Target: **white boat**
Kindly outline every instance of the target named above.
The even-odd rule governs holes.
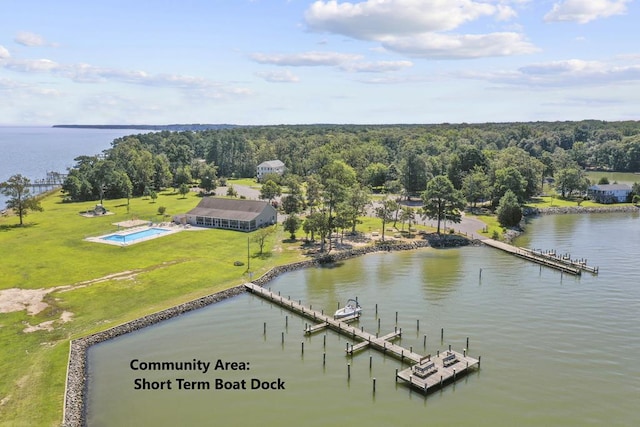
[[[334,314],[334,318],[337,319],[354,316],[358,316],[361,314],[362,308],[355,299],[349,299],[344,307],[337,310]]]

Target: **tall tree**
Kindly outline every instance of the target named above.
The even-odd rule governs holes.
[[[487,199],[490,195],[490,186],[488,177],[485,171],[478,167],[475,167],[472,172],[464,177],[463,182],[462,191],[467,201],[475,207],[478,202]]]
[[[520,206],[516,195],[509,189],[501,199],[500,199],[497,211],[497,215],[499,223],[504,226],[517,226],[522,217],[522,210]]]
[[[382,220],[382,235],[381,239],[384,243],[385,239],[385,234],[386,224],[391,221],[392,221],[394,217],[394,213],[398,210],[399,206],[398,202],[396,200],[385,197],[381,202],[379,206],[375,210],[376,216]]]
[[[17,174],[10,177],[6,182],[0,183],[0,191],[4,196],[8,197],[8,201],[6,203],[7,208],[12,209],[19,217],[19,222],[22,227],[23,223],[23,217],[27,215],[29,211],[41,211],[43,210],[38,200],[31,195],[29,190],[30,180],[20,174]]]
[[[409,198],[416,196],[425,190],[425,184],[427,180],[427,168],[424,159],[415,148],[409,148],[404,154],[400,166],[400,179],[406,195]]]
[[[560,190],[562,198],[564,198],[575,191],[586,191],[589,182],[584,172],[580,169],[570,167],[558,171],[556,175],[556,187]]]
[[[266,199],[270,202],[277,197],[282,194],[281,187],[277,183],[272,180],[267,180],[262,186],[260,192],[260,199]]]
[[[445,175],[439,175],[430,180],[425,191],[422,194],[423,205],[422,212],[423,217],[437,220],[437,233],[440,234],[440,225],[442,220],[450,220],[457,223],[461,222],[461,211],[465,205],[464,199],[460,191],[456,190],[450,180]]]
[[[217,184],[217,168],[212,164],[210,165],[206,165],[201,168],[200,185],[203,190],[207,193],[211,193],[216,188]]]

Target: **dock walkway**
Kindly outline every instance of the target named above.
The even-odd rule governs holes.
[[[565,263],[558,260],[543,256],[541,256],[535,252],[521,248],[502,242],[492,239],[483,239],[482,242],[487,245],[507,252],[524,259],[573,275],[581,275],[582,270],[580,267]]]
[[[252,283],[245,283],[245,287],[251,292],[259,296],[316,322],[317,324],[305,327],[304,333],[310,334],[325,328],[328,328],[360,342],[354,345],[347,345],[346,353],[352,355],[357,351],[367,347],[373,348],[386,354],[392,355],[404,362],[405,360],[413,364],[410,368],[396,373],[396,377],[408,382],[412,386],[426,393],[431,387],[439,387],[455,379],[459,375],[463,375],[470,368],[479,366],[479,359],[475,359],[466,355],[466,351],[462,354],[450,350],[442,353],[438,352],[437,357],[424,356],[389,341],[402,335],[401,328],[381,337],[367,332],[362,328],[353,327],[347,323],[358,318],[356,317],[337,319],[318,311],[285,297]],[[437,374],[421,377],[425,365],[434,370]]]

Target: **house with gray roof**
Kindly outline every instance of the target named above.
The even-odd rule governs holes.
[[[260,163],[257,167],[256,174],[258,181],[261,181],[264,176],[270,174],[275,174],[282,175],[285,170],[285,166],[283,162],[279,160],[271,160]]]
[[[599,203],[619,203],[626,202],[632,190],[630,186],[626,184],[608,184],[606,185],[594,185],[588,188],[587,195],[593,200]]]
[[[265,201],[238,199],[232,199],[213,197],[204,197],[195,208],[185,214],[174,217],[174,221],[183,224],[190,224],[194,226],[217,228],[235,230],[249,232],[265,226],[276,224],[277,218],[277,211],[272,205]]]

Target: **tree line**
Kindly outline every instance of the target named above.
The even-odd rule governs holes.
[[[147,195],[153,197],[160,191],[170,187],[183,191],[191,185],[198,185],[208,194],[225,178],[255,177],[257,164],[277,158],[285,163],[287,183],[279,182],[280,177],[272,177],[273,182],[295,189],[283,199],[283,207],[293,212],[304,204],[312,217],[319,205],[333,213],[347,210],[347,193],[372,192],[398,194],[407,199],[423,198],[429,184],[435,177],[446,177],[448,184],[440,178],[438,188],[450,188],[469,205],[490,201],[495,208],[506,194],[521,203],[539,193],[545,179],[552,179],[564,197],[584,190],[589,183],[585,177],[585,169],[640,171],[640,121],[609,122],[589,120],[577,122],[550,122],[414,125],[302,125],[254,126],[179,132],[164,131],[125,136],[114,140],[110,148],[98,155],[86,155],[76,158],[63,187],[67,201],[97,200]],[[350,211],[359,211],[358,204],[352,201]]]

